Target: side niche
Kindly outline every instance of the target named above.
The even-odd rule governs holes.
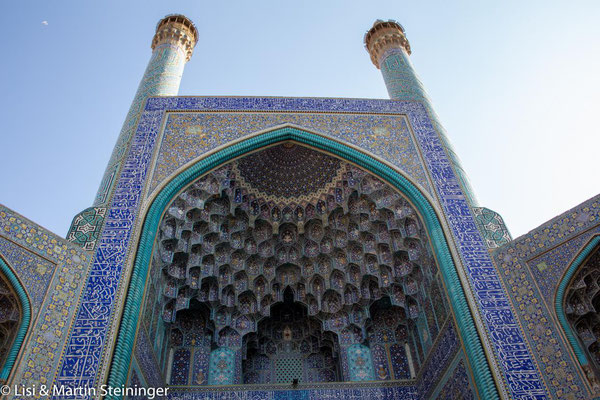
[[[14,341],[17,335],[22,315],[20,303],[9,282],[6,277],[0,274],[0,367],[4,366],[7,357]]]
[[[588,357],[590,361],[590,367],[587,372],[595,386],[600,387],[598,383],[600,376],[600,249],[596,248],[588,258],[579,268],[571,280],[565,295],[564,309],[567,319]]]

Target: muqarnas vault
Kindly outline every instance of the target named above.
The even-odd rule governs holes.
[[[114,387],[167,388],[170,399],[589,399],[599,395],[600,275],[600,196],[591,199],[513,241],[499,214],[477,204],[467,179],[408,57],[412,53],[403,28],[394,21],[376,21],[364,38],[373,65],[380,69],[391,100],[367,99],[242,97],[179,97],[177,93],[185,63],[190,60],[197,38],[197,30],[186,16],[171,15],[158,22],[151,56],[92,207],[76,215],[65,241],[5,207],[0,209],[0,340],[1,379],[10,385],[97,389],[106,384]],[[90,389],[77,398],[98,398]],[[71,397],[63,392],[53,398]],[[6,397],[28,398],[14,393]]]

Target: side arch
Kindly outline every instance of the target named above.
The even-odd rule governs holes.
[[[16,336],[12,344],[3,366],[0,372],[0,382],[5,382],[7,381],[14,366],[17,357],[22,346],[30,324],[31,316],[31,308],[29,299],[24,289],[16,275],[5,260],[0,253],[0,271],[6,278],[15,292],[20,303],[22,314]]]
[[[572,280],[581,267],[587,260],[594,250],[598,249],[600,245],[600,234],[590,240],[573,261],[560,281],[554,301],[554,306],[556,315],[568,341],[572,348],[574,353],[582,367],[587,368],[590,364],[586,352],[581,345],[567,318],[565,309],[566,295]]]
[[[131,277],[129,284],[108,380],[110,386],[117,387],[125,384],[134,344],[136,331],[155,235],[164,211],[173,198],[185,187],[204,174],[234,159],[262,148],[284,141],[294,141],[334,155],[363,168],[387,182],[405,195],[416,207],[423,218],[448,291],[448,295],[467,354],[472,367],[477,389],[481,397],[488,399],[500,398],[470,310],[443,230],[434,208],[424,195],[405,177],[389,166],[349,146],[319,135],[291,127],[285,127],[264,133],[235,143],[198,161],[173,179],[156,195],[145,217]]]

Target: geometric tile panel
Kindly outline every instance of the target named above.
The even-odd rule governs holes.
[[[303,380],[303,366],[302,359],[298,357],[287,357],[275,360],[275,383],[291,383],[295,379],[302,383]]]
[[[489,209],[482,207],[474,207],[473,212],[478,226],[489,249],[490,248],[497,248],[511,241],[512,238],[501,216],[497,213]]]
[[[100,234],[103,224],[107,209],[104,207],[90,207],[78,214],[73,220],[67,236],[66,235],[67,240],[80,246],[85,250],[92,251],[94,249]]]

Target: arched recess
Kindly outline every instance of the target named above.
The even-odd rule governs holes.
[[[11,345],[4,362],[0,371],[0,382],[6,382],[9,377],[25,338],[30,323],[31,313],[30,301],[24,289],[16,275],[0,254],[0,271],[16,295],[19,303],[21,314],[16,334]]]
[[[598,386],[598,366],[592,368],[591,361],[587,350],[583,347],[578,334],[572,327],[567,314],[567,298],[581,269],[585,266],[592,256],[597,255],[600,250],[600,236],[594,236],[577,256],[573,261],[560,281],[554,301],[555,311],[560,324],[570,344],[577,359],[584,370],[589,380],[594,386]]]
[[[180,191],[196,179],[216,168],[236,158],[280,142],[293,141],[331,154],[363,168],[388,183],[402,193],[413,204],[422,216],[441,270],[450,301],[473,373],[479,394],[485,399],[495,399],[499,398],[489,365],[470,310],[439,218],[434,208],[423,194],[405,177],[390,167],[372,157],[344,144],[314,133],[290,127],[285,127],[264,133],[235,143],[215,153],[211,154],[194,164],[171,180],[156,196],[146,214],[125,302],[108,380],[109,385],[115,387],[125,385],[134,345],[136,329],[138,323],[154,240],[161,219],[166,208]]]

